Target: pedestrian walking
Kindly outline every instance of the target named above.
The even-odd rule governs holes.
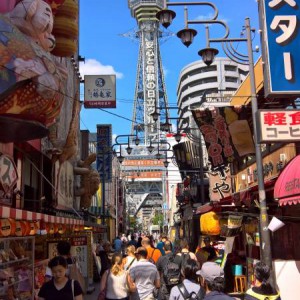
[[[142,248],[143,246],[146,250],[147,252],[147,259],[151,262],[155,264],[156,264],[158,260],[161,255],[161,251],[156,248],[153,248],[151,245],[150,239],[148,237],[144,237],[142,240]]]
[[[249,300],[253,300],[258,299],[279,300],[281,299],[280,294],[278,291],[271,286],[268,282],[270,275],[270,269],[266,264],[262,262],[258,262],[255,266],[254,268],[254,272],[255,282],[254,286],[248,290],[247,291],[244,299]]]
[[[122,259],[122,255],[119,253],[115,253],[112,258],[112,266],[110,270],[106,270],[102,277],[100,285],[100,292],[97,300],[117,300],[115,299],[122,300],[129,300],[128,294],[127,283],[127,273],[124,271]]]
[[[131,245],[126,248],[127,255],[124,259],[124,270],[128,271],[137,260],[135,254],[135,250],[136,250],[134,246],[132,245]]]
[[[172,243],[169,241],[165,241],[163,247],[165,255],[159,258],[156,265],[160,275],[161,282],[161,286],[159,290],[158,299],[161,300],[168,300],[170,296],[170,292],[173,287],[181,282],[181,258],[173,254],[172,250]]]
[[[130,241],[128,242],[127,246],[133,245],[136,249],[137,247],[137,241],[135,239],[134,235],[131,235]]]
[[[197,277],[196,273],[198,270],[198,265],[196,261],[192,259],[188,259],[184,268],[183,273],[184,278],[183,282],[176,286],[171,289],[170,294],[170,300],[179,300],[192,299],[196,299],[198,300],[203,299],[203,295],[205,294],[204,289],[200,287],[200,286],[197,282]]]
[[[121,252],[122,250],[122,241],[119,236],[116,236],[116,237],[113,244],[115,252]]]
[[[224,277],[224,272],[223,270],[217,263],[213,262],[205,262],[202,266],[201,271],[200,269],[197,273],[200,277],[200,282],[201,286],[205,289],[206,294],[205,295],[204,300],[232,300],[233,298],[229,296],[224,293],[225,284]]]
[[[108,255],[109,254],[111,250],[111,246],[110,242],[106,241],[103,244],[103,250],[100,250],[97,254],[100,258],[101,263],[101,267],[100,276],[102,276],[106,270],[110,269],[111,266],[111,262]]]
[[[150,300],[154,300],[155,298],[154,294],[156,289],[160,289],[160,279],[158,271],[155,265],[147,260],[147,250],[143,247],[139,247],[136,252],[136,256],[138,261],[130,268],[128,275],[128,285],[129,289],[133,294],[131,295],[131,299]]]
[[[198,263],[197,258],[193,252],[189,251],[189,245],[186,239],[184,239],[180,241],[180,245],[181,251],[176,255],[180,257],[181,261],[181,266],[182,274],[183,276],[184,270],[188,260],[191,259],[196,260],[194,261]]]
[[[67,267],[67,262],[65,258],[61,256],[56,256],[50,260],[48,265],[51,270],[52,274],[52,279],[49,281],[44,283],[40,290],[38,294],[38,299],[41,300],[83,300],[83,292],[78,281],[69,279],[66,275]]]

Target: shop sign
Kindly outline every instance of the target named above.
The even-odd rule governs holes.
[[[230,162],[234,161],[234,151],[230,137],[226,121],[224,117],[221,113],[222,109],[216,108],[212,110],[193,110],[193,115],[205,140],[208,156],[211,163],[211,167],[212,171],[216,170],[221,169]]]
[[[209,172],[210,197],[210,200],[214,202],[215,201],[219,202],[220,201],[224,198],[230,196],[231,194],[231,176],[229,167],[225,167],[221,170],[218,170],[214,172]]]
[[[9,156],[5,155],[0,155],[0,204],[7,205],[12,205],[13,188],[16,183],[18,178],[17,171],[16,167],[13,161]]]
[[[75,236],[77,237],[72,237],[70,241],[72,246],[80,246],[87,245],[87,237],[85,236],[77,236],[79,237]]]
[[[291,110],[258,110],[259,126],[259,143],[287,142],[291,142],[300,141],[300,110]]]
[[[112,148],[111,150],[112,144],[112,125],[110,124],[97,124],[97,151],[96,168],[100,175],[100,177],[106,181],[111,181],[112,175]]]
[[[55,179],[56,177],[56,191],[57,207],[63,209],[69,208],[73,208],[74,194],[74,176],[73,165],[68,161],[67,161],[60,165],[58,161],[57,161],[55,165],[56,174]]]
[[[292,0],[260,0],[260,26],[262,30],[263,59],[264,63],[264,77],[265,97],[295,95],[300,95],[300,69],[297,67],[300,63],[300,55],[299,48],[300,36],[298,31],[299,27],[299,21],[300,13],[298,1]]]
[[[116,108],[116,75],[84,75],[84,108]]]

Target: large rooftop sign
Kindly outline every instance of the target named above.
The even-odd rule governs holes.
[[[264,78],[265,96],[274,97],[279,96],[300,95],[300,70],[298,66],[300,65],[300,57],[299,44],[300,40],[299,25],[299,19],[300,15],[299,6],[295,0],[262,0],[260,3],[260,26],[262,30],[262,40],[264,68]]]

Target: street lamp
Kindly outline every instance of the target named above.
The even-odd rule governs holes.
[[[250,19],[246,17],[245,22],[246,38],[228,38],[229,32],[229,27],[225,22],[217,20],[218,11],[215,5],[209,2],[200,2],[199,5],[208,5],[213,7],[215,14],[211,19],[205,20],[188,20],[187,13],[187,8],[185,8],[185,23],[187,28],[188,24],[221,24],[226,30],[224,37],[212,39],[209,36],[209,30],[207,25],[206,28],[206,48],[199,51],[198,54],[202,57],[204,62],[208,65],[212,63],[216,54],[218,53],[218,50],[210,48],[210,43],[222,43],[225,54],[233,61],[245,64],[245,56],[241,55],[231,46],[231,43],[236,42],[247,42],[247,58],[249,65],[249,72],[251,91],[251,103],[253,124],[253,128],[255,148],[258,184],[260,209],[260,230],[261,240],[260,238],[262,260],[272,269],[272,258],[271,251],[270,234],[268,228],[268,217],[266,201],[266,195],[264,185],[261,148],[258,142],[256,117],[258,109],[256,92],[254,68],[253,53],[251,32],[253,31],[250,25]],[[162,18],[163,10],[157,16],[166,23],[171,23],[175,15],[170,13],[172,20],[167,18],[167,14]],[[196,2],[191,3],[185,2],[176,3],[166,2],[166,7],[173,5],[196,5]],[[273,271],[271,278],[274,287],[275,280]]]

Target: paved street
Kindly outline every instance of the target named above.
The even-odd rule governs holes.
[[[96,288],[95,289],[91,294],[87,294],[84,296],[84,300],[97,300],[97,298],[99,293],[100,285],[100,281],[99,283],[95,283],[92,285]]]

